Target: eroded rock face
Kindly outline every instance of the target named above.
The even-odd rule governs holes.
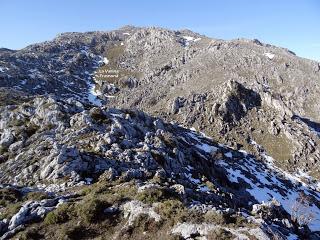
[[[221,117],[223,122],[230,123],[236,122],[246,115],[247,111],[251,110],[253,108],[259,108],[261,105],[261,98],[259,94],[250,89],[245,88],[243,85],[235,81],[231,81],[227,83],[225,92],[224,92],[221,100],[216,105],[214,110],[216,115]]]

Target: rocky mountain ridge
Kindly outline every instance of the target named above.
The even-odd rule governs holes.
[[[319,89],[320,70],[319,63],[297,57],[289,50],[272,46],[261,42],[242,39],[227,41],[213,39],[188,31],[173,31],[156,28],[137,28],[128,26],[121,29],[109,32],[69,33],[61,34],[52,41],[32,45],[19,51],[3,51],[0,58],[1,64],[1,86],[13,88],[33,94],[54,94],[64,98],[75,97],[82,102],[89,101],[100,106],[102,100],[115,107],[136,108],[171,121],[176,121],[188,127],[194,127],[214,137],[219,141],[229,145],[235,144],[252,153],[256,153],[255,147],[249,144],[251,140],[257,142],[283,167],[292,171],[297,167],[317,178],[320,172],[313,170],[318,168],[320,154],[318,148],[319,143],[318,136],[312,136],[319,133]],[[242,89],[247,89],[256,93],[257,97],[243,102]],[[298,129],[303,132],[304,137],[296,133]],[[118,73],[114,75],[106,73],[111,71]]]
[[[71,239],[80,238],[121,239],[125,238],[138,239],[155,237],[193,239],[252,239],[253,234],[257,239],[315,239],[319,238],[320,214],[319,175],[320,153],[319,96],[320,66],[317,62],[300,58],[290,51],[253,40],[240,39],[228,41],[213,39],[187,30],[175,31],[158,28],[139,28],[127,26],[118,30],[107,32],[67,33],[59,35],[52,41],[32,45],[18,51],[0,49],[0,185],[0,234],[4,240],[11,237],[34,239]],[[150,229],[141,228],[146,222]]]

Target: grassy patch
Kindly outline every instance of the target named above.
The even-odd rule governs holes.
[[[9,219],[10,218],[17,213],[20,209],[22,205],[21,201],[16,203],[10,204],[6,206],[4,210],[0,213],[0,219],[5,219],[5,218]]]

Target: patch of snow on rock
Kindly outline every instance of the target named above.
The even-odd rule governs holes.
[[[188,41],[194,41],[194,37],[188,36],[183,36],[184,39]]]
[[[93,84],[92,83],[88,94],[88,100],[93,104],[97,106],[102,106],[102,102],[101,101],[98,97],[99,96],[99,92],[95,90],[95,85]]]
[[[183,38],[185,42],[184,43],[185,46],[189,46],[190,44],[190,42],[196,42],[201,40],[201,38],[195,38],[191,36],[182,36],[182,38]]]
[[[106,58],[108,57],[104,57],[103,59],[103,63],[107,65],[109,62],[110,61]]]
[[[276,56],[273,54],[268,52],[263,54],[270,59],[272,59]]]
[[[203,151],[208,153],[212,153],[218,150],[218,148],[214,146],[210,145],[206,143],[204,143],[193,133],[191,133],[187,134],[195,140],[198,141],[198,144],[195,145],[198,149],[203,150]],[[194,131],[193,129],[190,130]]]
[[[292,175],[274,167],[270,161],[268,163],[264,164],[257,163],[253,158],[244,158],[241,162],[237,163],[236,166],[226,161],[221,161],[217,163],[224,167],[228,173],[228,179],[233,182],[238,182],[239,178],[243,180],[252,187],[246,190],[260,203],[266,202],[275,199],[279,202],[290,215],[292,211],[292,207],[296,202],[299,197],[300,192],[304,192],[305,194],[309,195],[311,188],[308,184],[303,185]],[[315,204],[311,203],[310,204],[308,211],[312,212],[314,216],[313,221],[309,224],[309,228],[313,231],[320,231],[320,209]],[[288,188],[280,179],[285,179],[291,182],[293,187]],[[318,200],[320,200],[320,196],[317,194],[312,195]],[[277,188],[273,187],[275,186],[280,186]]]

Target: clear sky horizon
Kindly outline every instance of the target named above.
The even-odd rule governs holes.
[[[30,44],[53,39],[58,33],[74,31],[84,32],[97,30],[106,31],[116,29],[124,25],[145,26],[155,26],[178,30],[179,29],[189,29],[211,37],[224,39],[247,38],[252,39],[256,38],[263,42],[287,48],[293,51],[299,56],[320,61],[320,1],[316,0],[281,0],[258,1],[248,0],[226,0],[222,1],[206,0],[163,0],[159,1],[137,0],[108,1],[96,0],[56,0],[52,1],[38,0],[21,1],[17,0],[0,0],[0,47],[15,49],[20,49]]]

